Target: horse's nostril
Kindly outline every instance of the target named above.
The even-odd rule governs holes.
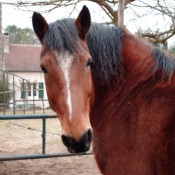
[[[63,135],[61,136],[63,144],[67,147],[69,147],[73,144],[74,140],[73,138]]]
[[[92,140],[92,130],[90,128],[87,133],[88,137],[88,142],[91,142]]]
[[[63,135],[61,136],[63,143],[67,148],[69,152],[79,153],[81,152],[85,152],[89,150],[92,139],[92,131],[89,129],[80,139],[79,141],[76,141],[74,138]]]

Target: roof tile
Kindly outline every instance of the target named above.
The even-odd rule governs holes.
[[[35,45],[28,45],[10,44],[9,49],[9,53],[4,53],[5,65],[5,69],[9,71],[41,71],[40,66],[40,58],[41,46]]]

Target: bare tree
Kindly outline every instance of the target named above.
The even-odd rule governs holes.
[[[140,29],[138,29],[138,32],[141,36],[146,38],[153,43],[158,44],[156,43],[161,43],[165,49],[166,47],[167,49],[167,40],[173,36],[175,35],[175,25],[174,20],[175,22],[175,1],[167,0],[166,1],[162,0],[157,0],[151,1],[153,2],[149,4],[144,2],[143,0],[138,0],[143,4],[141,5],[137,5],[137,7],[142,7],[147,9],[147,12],[143,14],[139,14],[135,12],[137,17],[141,18],[144,16],[145,18],[146,14],[148,16],[152,16],[152,18],[150,17],[150,22],[157,17],[157,27],[155,24],[154,29],[149,27],[145,30],[143,31]],[[158,25],[159,23],[163,23],[164,25],[162,26]]]
[[[166,45],[168,39],[175,35],[175,23],[174,25],[175,18],[175,1],[169,0],[146,0],[148,1],[142,0],[125,0],[124,6],[126,14],[127,12],[130,16],[130,20],[129,18],[128,22],[137,24],[138,19],[139,20],[143,22],[145,18],[146,20],[147,18],[147,28],[141,31],[142,27],[138,26],[137,25],[138,29],[137,33],[143,37],[147,38],[149,40],[154,43],[161,43],[164,45]],[[4,0],[3,4],[7,4],[16,6],[23,9],[23,11],[26,7],[28,11],[32,6],[41,6],[48,7],[47,10],[42,11],[48,13],[60,7],[64,7],[71,6],[72,10],[72,12],[75,11],[78,3],[85,1],[85,0],[50,0],[34,0],[36,1],[28,0],[29,1],[23,0],[18,0],[17,2],[13,2],[6,0]],[[117,24],[118,22],[118,0],[88,0],[91,2],[98,4],[102,10],[99,15],[103,15],[102,14],[108,17],[108,21],[103,22],[109,24]],[[148,24],[153,21],[153,17],[157,17],[158,20],[155,23],[154,27],[152,27]],[[159,26],[159,22],[164,23],[164,26],[162,27]],[[125,24],[126,26],[127,28],[127,24]]]

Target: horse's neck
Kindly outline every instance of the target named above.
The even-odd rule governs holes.
[[[144,82],[151,78],[153,79],[153,71],[155,63],[154,59],[153,58],[153,54],[151,53],[153,48],[151,44],[145,42],[138,38],[136,38],[132,35],[128,34],[123,35],[122,44],[122,50],[121,50],[123,61],[123,74],[119,79],[118,81],[112,83],[110,87],[111,88],[107,88],[99,87],[99,86],[95,84],[95,98],[94,105],[92,109],[93,120],[94,124],[98,123],[103,122],[103,117],[105,121],[107,116],[108,117],[109,117],[115,113],[126,100],[137,86],[143,82]]]
[[[122,43],[122,49],[123,67],[125,79],[127,79],[127,82],[131,82],[128,80],[132,80],[132,84],[134,85],[138,80],[139,82],[143,81],[149,77],[152,76],[155,63],[153,52],[153,47],[151,44],[140,38],[136,37],[133,35],[127,33],[123,36]]]

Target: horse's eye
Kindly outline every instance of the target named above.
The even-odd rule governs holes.
[[[86,68],[87,67],[94,65],[94,61],[91,59],[89,59],[86,64]]]
[[[42,71],[43,71],[44,74],[47,74],[47,71],[45,67],[41,65],[42,66],[40,66]]]

